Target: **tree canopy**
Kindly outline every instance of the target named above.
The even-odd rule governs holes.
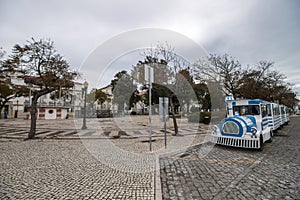
[[[277,101],[281,104],[285,104],[291,108],[298,102],[296,95],[292,90],[291,84],[285,81],[286,76],[275,70],[271,70],[274,66],[274,62],[266,61],[260,61],[254,66],[242,66],[238,60],[233,57],[226,54],[222,56],[211,54],[208,59],[208,62],[200,60],[195,64],[198,76],[196,77],[200,80],[208,82],[211,81],[219,84],[225,95],[232,95],[236,98],[240,98],[261,99],[274,102]]]
[[[189,112],[190,102],[197,102],[197,98],[193,89],[194,84],[193,79],[190,72],[189,63],[175,53],[175,48],[170,45],[166,43],[167,44],[159,44],[154,48],[149,48],[143,52],[144,56],[144,60],[138,61],[131,71],[131,75],[136,82],[143,85],[143,89],[142,94],[145,98],[141,98],[147,105],[149,101],[149,83],[145,79],[145,66],[153,68],[154,78],[154,83],[152,83],[152,104],[158,104],[159,97],[168,97],[174,125],[175,133],[176,135],[178,133],[178,129],[176,120],[175,113],[178,113],[178,108],[180,107],[183,109],[186,104],[186,111]]]
[[[135,100],[135,98],[132,98],[132,94],[133,96],[136,92],[137,90],[137,86],[138,85],[134,84],[132,77],[127,73],[128,72],[124,70],[115,74],[113,81],[112,79],[111,81],[113,96],[114,96],[113,101],[114,104],[118,105],[118,110],[124,110],[125,106],[127,106],[127,110],[128,109],[133,106],[133,104]]]
[[[32,91],[32,96],[31,115],[31,126],[28,138],[34,138],[36,129],[37,109],[37,102],[40,97],[44,95],[60,89],[61,88],[68,88],[73,87],[73,82],[71,81],[79,75],[75,70],[71,70],[69,65],[65,59],[56,51],[53,41],[49,40],[36,40],[32,38],[32,40],[26,42],[28,43],[23,45],[16,44],[13,49],[8,61],[12,67],[18,69],[22,74],[25,84],[31,84],[37,86],[35,90]]]
[[[23,96],[27,96],[29,92],[29,90],[26,86],[17,84],[13,81],[13,78],[17,79],[21,77],[22,77],[23,73],[21,69],[20,71],[17,66],[14,65],[14,61],[13,61],[9,59],[4,59],[5,52],[4,52],[1,47],[0,52],[0,118],[2,117],[1,113],[5,105],[8,101],[17,97]]]
[[[108,95],[105,93],[100,89],[93,89],[87,96],[87,102],[92,103],[98,102],[96,103],[98,104],[102,104],[107,100],[109,99]]]

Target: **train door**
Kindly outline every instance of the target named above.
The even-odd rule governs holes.
[[[267,104],[263,103],[260,104],[261,113],[260,111],[261,115],[261,122],[262,130],[265,130],[269,125],[268,113],[267,108]]]

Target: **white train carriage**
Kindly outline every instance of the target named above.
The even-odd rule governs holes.
[[[267,141],[272,141],[271,134],[272,131],[269,125],[269,121],[267,113],[267,106],[269,102],[263,100],[255,99],[239,99],[235,100],[231,97],[227,97],[225,102],[227,107],[227,118],[222,121],[219,126],[216,125],[212,126],[212,134],[211,141],[218,144],[237,147],[263,149],[263,143]]]
[[[280,105],[280,109],[281,121],[281,125],[283,125],[288,124],[289,120],[288,110],[287,106],[283,105]]]
[[[267,102],[267,111],[269,126],[271,129],[272,133],[278,129],[279,129],[282,123],[281,124],[282,119],[281,121],[280,107],[279,107],[280,105],[275,103]]]
[[[272,133],[277,131],[280,127],[286,124],[288,124],[289,120],[288,109],[285,105],[281,105],[274,103],[267,102],[267,110],[269,125],[272,131]]]

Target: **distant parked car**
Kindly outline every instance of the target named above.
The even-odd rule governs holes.
[[[296,113],[296,115],[300,115],[300,110],[297,110]]]
[[[98,110],[96,111],[97,117],[98,118],[103,118],[112,117],[112,113],[111,110]]]

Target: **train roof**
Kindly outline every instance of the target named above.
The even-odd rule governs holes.
[[[281,106],[288,107],[285,105],[273,102],[265,101],[267,100],[257,99],[253,99],[243,98],[239,98],[235,99],[230,95],[231,96],[226,96],[225,101],[226,103],[241,102],[245,102],[246,104],[246,101],[248,105],[257,105],[263,103],[271,104],[275,104]]]
[[[230,103],[237,102],[235,103],[240,102],[247,102],[248,105],[257,105],[263,103],[272,104],[276,104],[280,106],[284,106],[286,107],[285,105],[272,102],[266,101],[267,100],[257,99],[252,99],[242,98],[239,98],[235,99],[226,99],[225,102],[228,103],[232,102]]]
[[[241,101],[248,102],[249,104],[253,104],[268,103],[272,103],[265,100],[257,99],[244,99],[240,98],[238,99],[225,100],[225,102],[236,102]]]

